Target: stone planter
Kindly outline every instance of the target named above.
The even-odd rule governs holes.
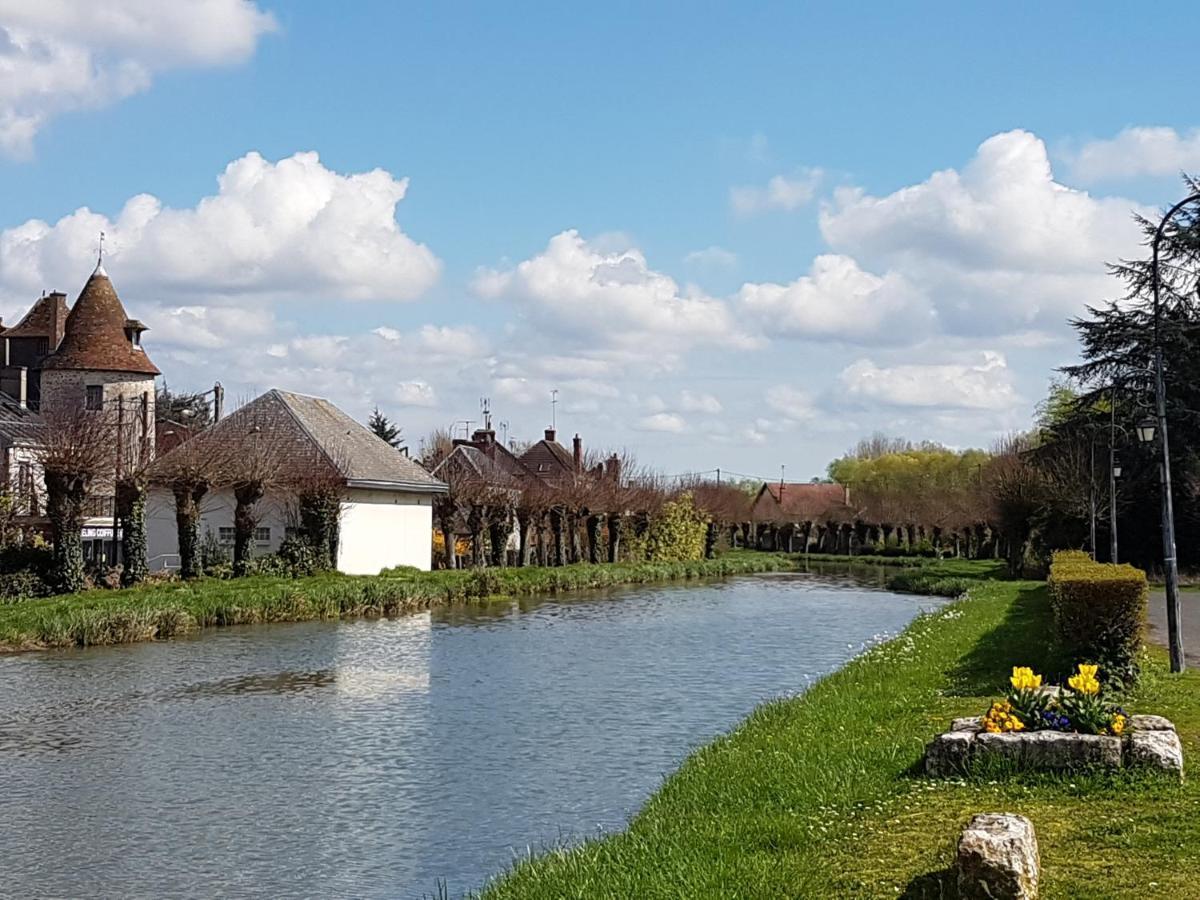
[[[972,762],[985,759],[1004,760],[1024,770],[1063,770],[1089,768],[1145,767],[1182,775],[1183,765],[1182,748],[1173,724],[1161,716],[1135,715],[1130,718],[1130,730],[1123,736],[1088,735],[1049,731],[990,733],[983,731],[980,717],[954,719],[950,730],[937,736],[926,748],[924,772],[931,777],[946,777],[963,774]]]

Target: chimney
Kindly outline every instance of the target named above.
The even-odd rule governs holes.
[[[606,461],[604,465],[605,476],[610,480],[619,484],[621,475],[621,460],[614,452]]]
[[[224,395],[224,389],[219,381],[214,383],[213,394],[214,399],[213,404],[213,423],[220,421],[223,415]]]
[[[57,349],[62,340],[65,328],[65,319],[60,319],[59,315],[60,303],[65,304],[67,296],[63,293],[58,291],[49,293],[50,309],[49,336],[48,344],[50,353],[54,353]]]
[[[576,472],[582,472],[583,468],[583,442],[578,432],[573,439],[573,444],[574,466]]]
[[[489,447],[495,443],[495,432],[491,428],[477,429],[472,435],[471,442],[475,444],[479,444],[485,447]]]
[[[556,438],[556,430],[553,428],[546,428],[544,434],[546,442],[555,442]]]

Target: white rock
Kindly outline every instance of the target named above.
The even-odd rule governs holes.
[[[1122,763],[1122,739],[1114,736],[1088,735],[1047,731],[1008,733],[981,733],[976,737],[975,748],[977,759],[988,756],[1010,760],[1019,768],[1036,770],[1105,767],[1119,768]]]
[[[982,717],[974,717],[953,718],[950,731],[964,731],[979,732],[983,730]]]
[[[1175,726],[1171,721],[1161,716],[1140,714],[1131,716],[1129,723],[1133,731],[1175,731]]]
[[[976,734],[972,731],[951,731],[937,735],[927,747],[925,757],[925,772],[928,777],[948,777],[964,774],[970,758],[971,750]]]
[[[1032,823],[1026,817],[1005,813],[977,814],[964,829],[958,841],[956,866],[959,897],[965,900],[1032,900],[1037,897],[1040,861],[1036,837]]]
[[[1129,737],[1128,762],[1130,766],[1148,767],[1181,774],[1183,770],[1183,758],[1182,747],[1178,736],[1174,730],[1135,730]]]

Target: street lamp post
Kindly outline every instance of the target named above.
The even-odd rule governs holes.
[[[1180,622],[1181,615],[1175,538],[1166,406],[1163,355],[1161,339],[1161,311],[1159,257],[1160,243],[1167,225],[1177,212],[1190,203],[1200,201],[1200,193],[1195,193],[1177,203],[1167,211],[1156,230],[1152,243],[1151,283],[1152,287],[1154,323],[1154,368],[1157,429],[1161,437],[1162,458],[1160,466],[1162,533],[1164,551],[1169,651],[1171,672],[1183,672],[1186,666]],[[1139,437],[1143,427],[1139,424]]]

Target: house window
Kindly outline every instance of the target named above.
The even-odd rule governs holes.
[[[271,539],[271,530],[269,526],[260,526],[255,528],[254,537],[255,542],[261,544],[269,544]]]
[[[38,357],[43,357],[49,354],[49,339],[44,337],[42,338],[37,338],[35,351]]]
[[[218,532],[218,538],[220,544],[227,545],[232,545],[235,541],[235,528],[231,527],[219,527]]]
[[[87,385],[85,389],[86,391],[86,410],[101,410],[103,403],[103,385]]]

